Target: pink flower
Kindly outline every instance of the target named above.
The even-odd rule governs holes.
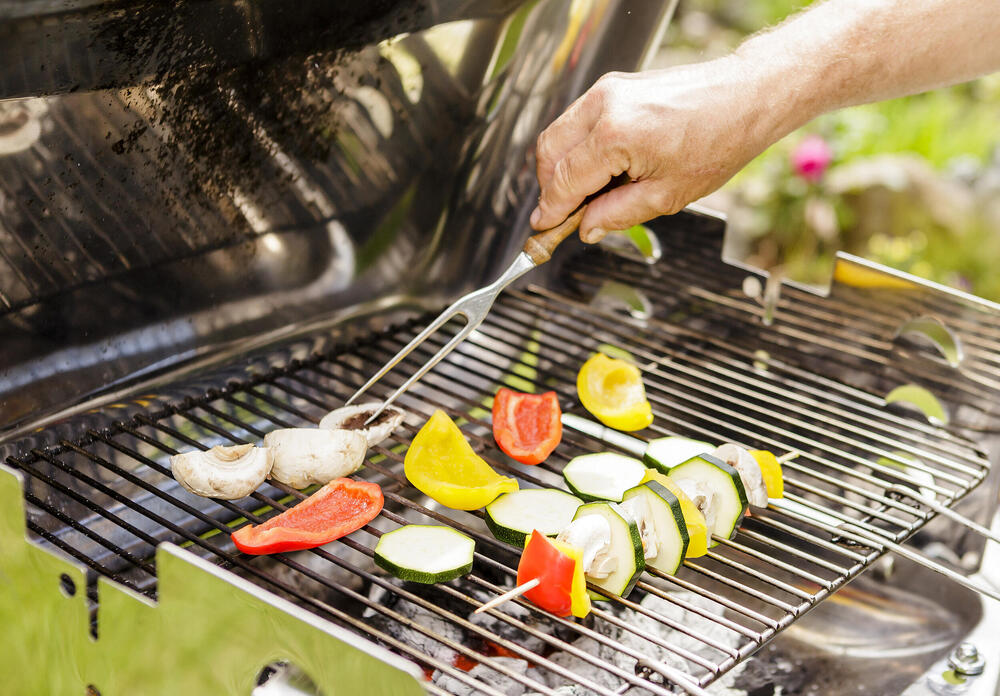
[[[803,139],[794,150],[791,157],[794,172],[811,183],[815,183],[820,180],[834,157],[831,148],[821,136],[811,135]]]

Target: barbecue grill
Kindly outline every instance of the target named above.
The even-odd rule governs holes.
[[[229,502],[190,495],[169,475],[172,453],[261,440],[272,429],[313,425],[345,400],[457,295],[494,277],[518,250],[535,194],[529,156],[536,132],[599,74],[638,66],[659,41],[673,5],[625,1],[375,3],[360,9],[217,1],[163,8],[139,4],[0,5],[0,134],[0,320],[4,325],[1,556],[4,669],[11,693],[314,693],[553,694],[796,693],[924,693],[942,687],[943,659],[970,635],[986,658],[986,676],[956,676],[968,693],[992,687],[996,666],[987,629],[996,609],[965,588],[989,589],[982,534],[995,513],[1000,349],[1000,307],[842,254],[827,292],[801,287],[722,259],[725,222],[695,208],[591,248],[569,239],[550,262],[501,295],[485,323],[397,402],[409,415],[390,440],[372,449],[359,475],[383,486],[384,512],[362,530],[320,549],[264,557],[239,554],[228,533],[291,507],[309,494],[271,481],[247,499]],[[479,513],[448,510],[418,493],[402,475],[406,445],[435,408],[447,412],[490,465],[526,486],[564,487],[560,469],[575,455],[618,447],[570,428],[548,462],[528,468],[504,456],[493,443],[488,410],[497,387],[556,391],[565,412],[587,416],[575,397],[576,368],[604,344],[631,352],[641,370],[656,419],[641,439],[672,434],[801,454],[785,466],[786,499],[748,517],[737,533],[671,576],[648,570],[628,598],[606,595],[585,621],[554,617],[520,598],[474,617],[472,611],[513,586],[519,550],[493,538]],[[387,576],[371,560],[379,535],[410,522],[449,525],[477,541],[473,573],[450,583],[422,587]],[[370,389],[385,398],[449,338],[436,334]],[[858,644],[857,624],[872,640]]]

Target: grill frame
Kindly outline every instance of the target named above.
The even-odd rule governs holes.
[[[584,351],[595,347],[601,337],[616,336],[642,361],[655,361],[657,371],[652,371],[647,363],[641,364],[657,418],[650,435],[677,433],[723,441],[735,422],[747,422],[747,416],[736,412],[728,413],[735,421],[717,420],[718,432],[705,428],[703,408],[724,415],[727,407],[718,405],[677,407],[692,396],[676,389],[677,385],[696,388],[704,381],[718,386],[716,397],[724,391],[742,392],[750,398],[767,397],[774,408],[783,408],[770,394],[778,394],[782,378],[796,377],[795,388],[783,393],[793,402],[783,407],[795,413],[803,426],[808,424],[808,406],[819,402],[825,412],[850,416],[831,423],[829,415],[818,418],[827,427],[853,425],[868,417],[873,429],[854,436],[884,441],[874,430],[889,432],[889,427],[903,428],[908,441],[926,444],[909,446],[921,453],[925,445],[932,460],[942,466],[948,463],[940,453],[961,443],[964,448],[963,459],[980,462],[977,468],[951,464],[952,470],[969,474],[968,479],[929,467],[956,487],[942,487],[940,493],[950,492],[946,502],[955,504],[987,476],[988,464],[973,442],[952,428],[947,430],[876,408],[876,395],[827,378],[815,377],[815,384],[806,384],[807,371],[782,359],[771,360],[767,370],[761,372],[754,365],[760,356],[709,333],[716,318],[729,326],[753,327],[774,346],[789,330],[784,322],[790,308],[779,305],[780,321],[769,327],[758,322],[763,311],[750,300],[738,297],[733,271],[699,245],[697,255],[712,259],[707,272],[727,268],[730,274],[712,287],[696,285],[691,280],[693,254],[669,235],[661,235],[670,261],[652,267],[606,255],[570,256],[555,275],[569,282],[557,291],[536,286],[507,291],[479,332],[448,361],[434,370],[402,405],[410,410],[418,398],[424,405],[444,407],[450,416],[466,418],[465,434],[494,467],[535,485],[556,483],[557,471],[548,466],[529,471],[500,457],[488,438],[489,424],[481,418],[470,418],[470,411],[484,406],[475,396],[485,394],[486,386],[500,382],[506,373],[527,381],[533,370],[537,381],[544,375],[556,381],[563,405],[571,402],[572,380],[567,377]],[[229,520],[245,517],[257,523],[263,518],[239,504],[208,501],[200,508],[174,496],[175,483],[170,479],[166,456],[176,451],[176,444],[205,449],[223,440],[227,443],[259,440],[268,428],[315,424],[323,413],[349,396],[365,377],[420,329],[422,318],[361,341],[261,370],[246,380],[229,379],[225,387],[213,386],[211,378],[188,389],[188,396],[160,398],[152,411],[136,413],[107,427],[89,428],[79,438],[60,438],[54,446],[33,448],[27,453],[9,458],[7,462],[27,475],[26,500],[36,511],[42,511],[58,524],[41,525],[29,514],[29,529],[48,543],[87,565],[92,570],[141,593],[152,594],[149,584],[136,583],[128,573],[151,575],[151,549],[165,537],[174,541],[183,540],[193,548],[218,557],[221,567],[233,569],[291,597],[323,617],[379,640],[426,667],[437,669],[452,678],[490,694],[490,688],[454,666],[407,648],[401,641],[364,621],[362,617],[326,604],[278,581],[255,567],[256,561],[232,552],[228,542],[219,548],[185,525],[227,532]],[[684,681],[670,666],[591,627],[603,621],[656,647],[670,651],[693,669],[695,681],[704,686],[723,674],[771,639],[825,597],[854,578],[884,551],[868,539],[782,509],[772,508],[747,522],[734,541],[724,541],[704,559],[684,562],[686,569],[678,579],[650,572],[639,583],[640,592],[660,598],[743,638],[734,648],[668,617],[651,616],[648,609],[631,600],[612,600],[617,612],[622,606],[692,638],[720,656],[714,660],[658,636],[645,635],[613,611],[599,607],[588,625],[549,616],[550,624],[591,639],[637,661],[639,671],[632,674],[618,666],[570,646],[567,640],[532,629],[525,631],[555,649],[567,651],[620,680],[620,684],[639,686],[660,694],[669,692],[667,687],[649,679],[655,673],[673,683]],[[812,462],[815,466],[790,462],[786,470],[791,499],[805,506],[818,506],[808,496],[818,496],[865,514],[857,518],[841,513],[839,517],[891,541],[902,542],[933,517],[932,511],[883,496],[876,496],[859,483],[878,486],[878,480],[856,468],[870,465],[849,452],[835,449]],[[591,307],[582,302],[594,289],[588,279],[573,269],[585,263],[587,268],[600,270],[602,263],[649,274],[646,278],[670,278],[671,306],[710,297],[712,313],[719,309],[720,317],[695,317],[696,328],[662,321],[663,306],[658,307],[660,318],[644,322]],[[400,495],[406,484],[401,475],[401,454],[389,448],[379,447],[374,450],[383,460],[366,462],[368,474],[384,481],[387,503],[440,522],[446,522],[473,535],[479,543],[476,569],[469,582],[487,595],[498,594],[507,588],[481,574],[483,567],[511,578],[514,573],[510,559],[517,559],[513,549],[493,539],[481,524],[474,528],[475,517],[453,512],[458,521]],[[362,568],[349,569],[354,564],[320,548],[309,553],[328,563],[354,573],[368,586],[377,586],[432,613],[442,614],[472,634],[599,693],[611,694],[616,692],[571,672],[487,629],[482,629],[406,588],[401,588]],[[364,594],[323,579],[313,569],[294,558],[281,558],[278,563],[376,612],[383,612],[401,625],[413,625],[406,617],[373,602]],[[447,646],[467,658],[523,684],[528,689],[551,694],[551,689],[502,665],[481,646],[452,643]],[[837,356],[849,368],[856,368],[855,360],[870,360],[873,355],[889,370],[906,373],[911,367],[884,357],[895,349],[891,342],[862,336],[860,342],[876,343],[879,354],[868,348],[840,351]],[[132,566],[132,572],[103,565],[68,541],[66,534],[57,532],[61,525],[77,532],[119,560],[119,567]],[[433,340],[407,359],[376,388],[376,394],[386,394],[406,377],[401,373],[412,369],[441,344]],[[277,484],[253,495],[257,504],[279,510],[305,494]],[[336,547],[369,556],[380,529],[371,524],[359,533],[337,543]],[[41,482],[97,516],[92,521],[72,516],[48,501],[48,492],[34,490]],[[468,611],[482,604],[482,598],[468,594],[467,585],[444,585],[429,591],[468,606]],[[791,429],[781,435],[756,433],[752,443],[781,449],[792,449],[792,442],[805,436]],[[143,555],[93,529],[98,518],[125,531],[120,537],[132,536],[131,546],[147,549]],[[702,607],[689,605],[668,592],[671,588],[685,590],[706,599],[726,615],[716,615]],[[580,434],[567,432],[565,440],[584,452],[608,447]],[[519,359],[532,339],[538,343],[541,356],[554,364],[532,365]],[[829,491],[826,486],[845,486],[844,477],[856,479],[849,492],[871,502],[870,506]],[[746,394],[746,388],[731,381],[736,376],[752,378],[765,387],[762,393]],[[149,508],[147,501],[159,500],[182,513],[178,520]],[[959,391],[970,398],[991,387],[971,378]],[[144,499],[122,493],[113,486],[116,478],[143,492]],[[821,549],[823,554],[805,554],[798,546],[779,540],[787,535],[798,539],[799,543]],[[81,483],[109,501],[105,506],[73,489]],[[666,390],[660,382],[671,377],[664,368],[678,371],[688,383],[678,382]],[[495,609],[490,615],[517,629],[526,624]],[[380,518],[395,524],[408,522],[406,517],[388,508]],[[185,420],[205,436],[198,439],[175,426]],[[575,332],[547,333],[537,327],[543,321]],[[718,352],[703,355],[690,351],[692,345],[718,347]],[[131,521],[135,515],[153,523],[154,534]],[[505,559],[506,563],[483,553],[484,544]],[[141,465],[138,469],[120,465],[117,456]],[[517,603],[535,616],[541,612],[520,599]],[[104,446],[119,452],[112,458],[98,454]],[[140,451],[146,445],[159,451],[155,458]],[[829,334],[816,334],[817,342],[831,344]],[[93,471],[69,462],[82,457]],[[860,399],[855,411],[848,410],[849,397]],[[802,527],[817,529],[826,536],[810,536]],[[920,355],[916,368],[920,369],[931,359]],[[795,560],[810,564],[809,571],[791,564]],[[404,431],[411,437],[416,427],[411,420]],[[641,332],[665,339],[658,345]],[[761,547],[774,549],[781,557],[765,554]],[[845,560],[846,567],[830,560],[831,555]],[[273,395],[276,388],[285,394],[287,401]],[[832,300],[816,297],[814,301],[819,306]],[[205,510],[212,508],[224,514],[215,517]],[[802,582],[814,584],[815,590],[801,588]],[[667,301],[663,287],[656,301]],[[742,603],[731,598],[729,592],[745,598]],[[832,470],[834,475],[816,469],[817,465]],[[535,385],[544,389],[550,386],[542,380]],[[760,570],[761,564],[773,569],[770,573]],[[794,350],[809,348],[807,340]],[[590,327],[590,332],[580,331],[580,324]],[[116,438],[126,439],[136,445],[126,445]],[[801,341],[801,331],[790,334]],[[976,377],[975,363],[968,374]],[[475,371],[468,369],[469,363],[479,366]],[[599,277],[614,277],[610,270]],[[815,446],[830,448],[815,439]],[[750,582],[743,588],[738,578]],[[663,423],[671,424],[672,430],[665,430]],[[855,545],[842,546],[843,539]],[[755,428],[764,423],[750,421]],[[310,372],[314,379],[301,378]],[[564,359],[552,359],[558,352]],[[725,588],[726,595],[713,588]],[[650,351],[660,349],[660,357]],[[465,374],[466,381],[455,378]],[[112,484],[99,479],[106,476]]]

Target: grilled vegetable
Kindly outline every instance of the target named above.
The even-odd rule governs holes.
[[[767,490],[767,496],[770,498],[783,498],[783,477],[781,465],[775,455],[769,451],[759,450],[751,450],[750,453],[757,462],[761,470],[762,478]]]
[[[731,466],[711,455],[704,454],[693,458],[672,468],[668,475],[686,493],[705,515],[709,533],[727,539],[732,539],[748,508],[747,496],[738,472]]]
[[[264,482],[272,468],[274,459],[272,451],[268,448],[259,448],[249,444],[229,446],[216,446],[206,451],[196,451],[170,456],[170,462],[173,476],[185,489],[197,495],[228,500],[234,500],[248,496]]]
[[[608,554],[614,561],[614,568],[610,568],[610,563],[598,566],[595,559],[593,570],[606,570],[610,571],[603,577],[598,577],[592,573],[588,575],[588,579],[599,587],[619,596],[625,596],[630,593],[645,567],[644,555],[639,531],[635,521],[615,503],[605,502],[598,502],[583,505],[578,509],[574,518],[574,523],[588,516],[598,515],[606,521],[610,528],[610,540]]]
[[[394,430],[400,425],[405,417],[405,411],[394,406],[388,406],[372,423],[365,425],[366,420],[382,405],[378,403],[368,403],[366,404],[346,406],[332,411],[323,417],[319,423],[319,428],[331,430],[348,430],[355,431],[364,436],[368,447],[372,447],[379,444],[389,437]]]
[[[712,454],[738,471],[746,492],[749,504],[758,507],[766,507],[768,498],[767,490],[762,475],[761,468],[751,453],[739,445],[728,443],[718,447]]]
[[[560,442],[562,435],[561,410],[554,391],[539,395],[522,393],[503,387],[495,395],[492,411],[492,425],[494,438],[504,452],[521,463],[535,465],[544,461]]]
[[[643,479],[642,483],[654,481],[662,485],[678,499],[689,539],[685,557],[694,558],[702,556],[707,552],[708,544],[708,535],[705,517],[680,487],[666,475],[652,469],[648,469]]]
[[[295,488],[301,489],[313,484],[324,484],[333,479],[346,476],[356,471],[362,466],[367,446],[364,436],[356,432],[341,430],[335,431],[313,428],[291,428],[272,431],[265,436],[265,445],[272,450],[274,461],[270,477]]]
[[[614,453],[596,453],[576,457],[566,464],[562,473],[571,491],[584,500],[588,501],[605,500],[620,502],[625,491],[639,484],[647,468],[637,459]]]
[[[232,539],[238,550],[248,554],[270,554],[312,548],[323,545],[355,531],[374,519],[382,509],[384,500],[380,487],[373,483],[340,478],[331,481],[300,503],[259,525],[247,525],[233,532]]]
[[[651,407],[646,397],[641,374],[636,366],[624,360],[610,358],[600,352],[585,362],[578,373],[577,386],[579,398],[585,408],[607,426],[625,431],[639,430],[650,425],[653,419]]]
[[[646,565],[669,574],[674,574],[683,562],[689,541],[687,529],[678,498],[665,487],[654,480],[626,491],[621,507],[636,520],[643,546]]]
[[[406,525],[396,530],[383,534],[374,550],[374,561],[380,567],[403,580],[428,584],[449,581],[470,572],[473,564],[475,544],[473,539],[449,527],[430,525]]]
[[[473,450],[458,427],[442,410],[436,410],[414,438],[405,456],[404,471],[407,478],[415,487],[441,504],[454,509],[471,510],[482,508],[503,493],[518,490],[516,479],[500,476],[481,458]]]
[[[642,457],[645,463],[663,473],[667,473],[671,467],[675,466],[697,455],[714,451],[715,447],[709,443],[678,436],[672,436],[650,440]]]
[[[576,511],[583,501],[573,495],[557,489],[524,489],[502,495],[485,508],[485,522],[495,537],[504,542],[522,547],[528,537],[534,529],[547,536],[554,536],[571,522]]]
[[[538,586],[525,592],[524,596],[540,607],[558,616],[570,616],[585,617],[590,611],[591,607],[584,576],[581,550],[571,545],[551,539],[534,529],[530,536],[521,557],[517,572],[517,582],[519,586],[535,579],[539,580]]]

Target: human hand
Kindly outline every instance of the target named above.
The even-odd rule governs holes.
[[[579,227],[582,241],[594,243],[609,231],[625,229],[662,214],[671,214],[721,186],[751,159],[793,127],[781,109],[769,107],[751,70],[735,55],[709,62],[641,73],[610,73],[602,77],[539,136],[537,144],[537,172],[541,193],[539,203],[531,218],[531,226],[541,231],[558,225],[590,195],[605,186],[612,178],[624,172],[631,181],[596,198],[589,205]]]

